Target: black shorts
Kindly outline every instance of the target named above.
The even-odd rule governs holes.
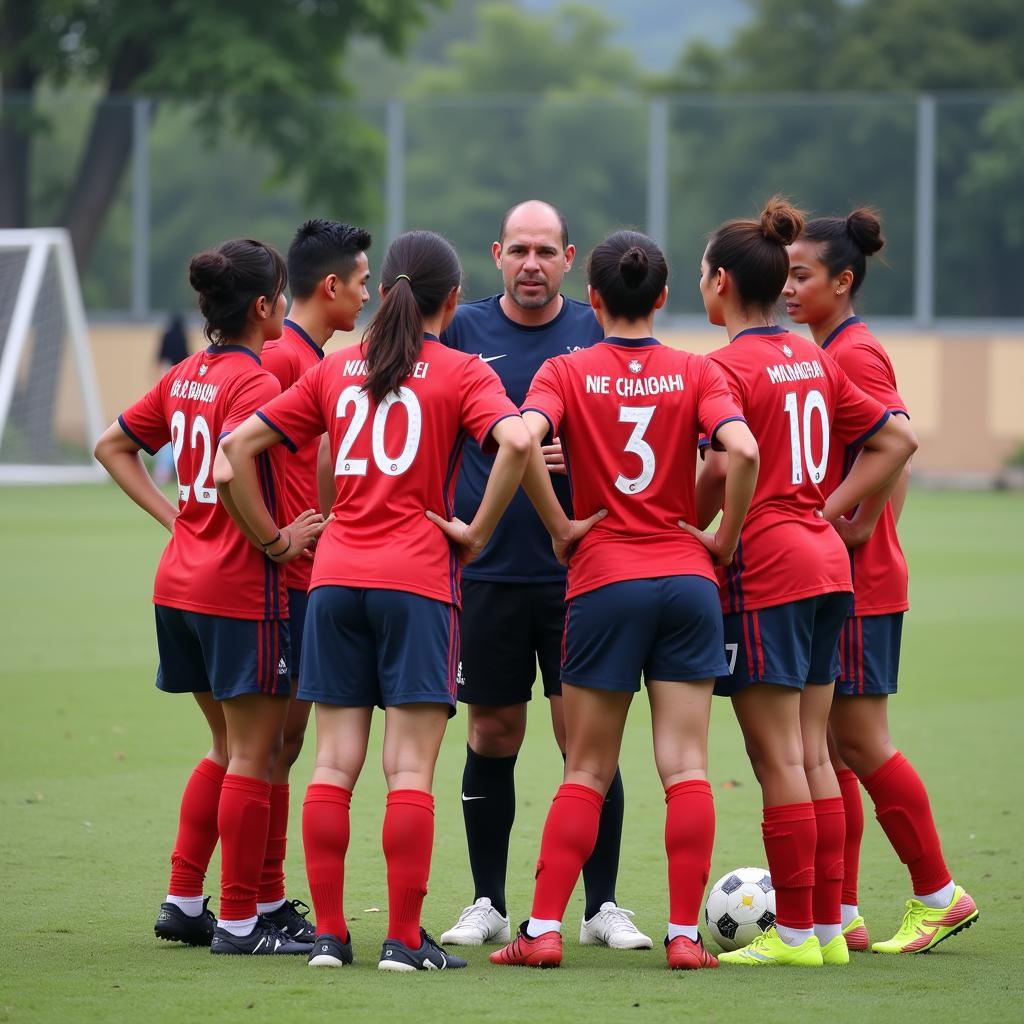
[[[565,620],[565,582],[533,584],[502,583],[464,578],[462,582],[461,655],[457,693],[459,702],[488,706],[506,706],[530,701],[539,665],[545,696],[561,696],[560,671],[562,638]]]

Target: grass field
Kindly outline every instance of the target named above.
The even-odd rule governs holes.
[[[924,957],[893,959],[861,954],[845,969],[669,973],[660,946],[666,910],[662,795],[653,766],[645,701],[633,710],[623,753],[627,817],[618,898],[658,942],[652,952],[626,953],[580,948],[574,939],[582,904],[578,893],[569,908],[565,967],[547,972],[491,968],[486,949],[469,950],[470,969],[452,974],[392,975],[375,970],[387,914],[380,839],[384,786],[372,752],[355,798],[345,897],[358,961],[350,970],[312,972],[301,959],[213,961],[207,952],[158,943],[151,928],[165,885],[178,799],[189,769],[204,752],[204,730],[190,700],[157,693],[150,588],[162,533],[112,487],[0,490],[2,743],[0,747],[0,1021],[202,1020],[561,1021],[761,1020],[865,1023],[900,1018],[925,1021],[1021,1019],[1024,961],[1012,929],[1024,919],[1021,778],[1024,707],[1017,645],[1024,640],[1024,501],[1020,495],[912,493],[903,528],[911,563],[913,608],[905,634],[902,692],[891,708],[895,737],[929,784],[950,867],[980,903],[981,923]],[[719,829],[712,878],[735,866],[762,863],[758,796],[729,707],[716,705],[711,747]],[[463,715],[452,721],[437,774],[437,838],[424,924],[437,935],[449,925],[471,894],[458,796],[465,736]],[[516,921],[526,917],[541,822],[561,772],[542,701],[538,701],[518,775],[520,803],[510,860],[509,910]],[[862,860],[861,906],[874,937],[887,937],[899,922],[908,880],[869,814]],[[307,897],[301,855],[299,807],[312,762],[307,748],[293,775],[289,895]],[[219,867],[215,857],[208,890],[215,893]]]

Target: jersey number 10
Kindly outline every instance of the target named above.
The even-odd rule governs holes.
[[[824,477],[829,453],[829,426],[827,409],[824,397],[818,390],[810,390],[806,396],[801,417],[797,392],[789,392],[785,394],[784,409],[789,416],[792,459],[792,485],[803,484],[805,463],[810,482],[820,483]],[[815,411],[819,415],[821,423],[822,441],[820,460],[814,461],[811,437],[811,423]]]

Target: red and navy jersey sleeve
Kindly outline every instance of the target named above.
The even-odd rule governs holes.
[[[716,441],[716,435],[719,428],[727,422],[739,420],[744,422],[744,416],[728,385],[723,373],[713,361],[697,356],[700,360],[700,372],[698,377],[697,408],[698,417],[702,430],[698,443],[699,447],[710,442],[716,450],[722,450]]]
[[[288,449],[294,452],[314,438],[323,434],[327,429],[326,416],[322,404],[323,372],[321,363],[309,370],[292,386],[259,409],[257,415],[269,426],[279,433]]]
[[[167,377],[163,377],[160,382],[117,418],[121,428],[128,437],[149,455],[153,455],[171,440],[171,433],[164,400],[166,389]]]
[[[226,435],[260,409],[265,404],[280,394],[280,386],[275,377],[268,373],[256,373],[242,380],[232,396],[222,426],[221,436]]]
[[[906,404],[898,391],[893,367],[887,355],[879,346],[858,343],[844,345],[838,348],[834,355],[835,360],[846,373],[852,382],[881,403],[888,411],[909,416]]]
[[[531,411],[538,412],[548,420],[553,435],[558,435],[561,422],[565,412],[565,393],[555,360],[549,358],[542,365],[534,377],[527,394],[522,408],[522,412]]]
[[[860,445],[883,426],[890,415],[885,406],[853,383],[844,371],[826,352],[821,352],[822,362],[832,384],[834,400],[832,431],[836,438],[848,445]]]
[[[466,362],[461,381],[460,398],[460,416],[463,427],[477,443],[483,452],[493,454],[498,446],[490,434],[500,420],[512,416],[519,417],[519,411],[507,396],[505,389],[496,373],[479,358],[468,358]]]

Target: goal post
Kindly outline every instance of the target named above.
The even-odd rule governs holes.
[[[60,228],[0,229],[0,483],[60,483],[91,482],[102,478],[102,471],[91,454],[104,425],[84,308],[68,232]]]

